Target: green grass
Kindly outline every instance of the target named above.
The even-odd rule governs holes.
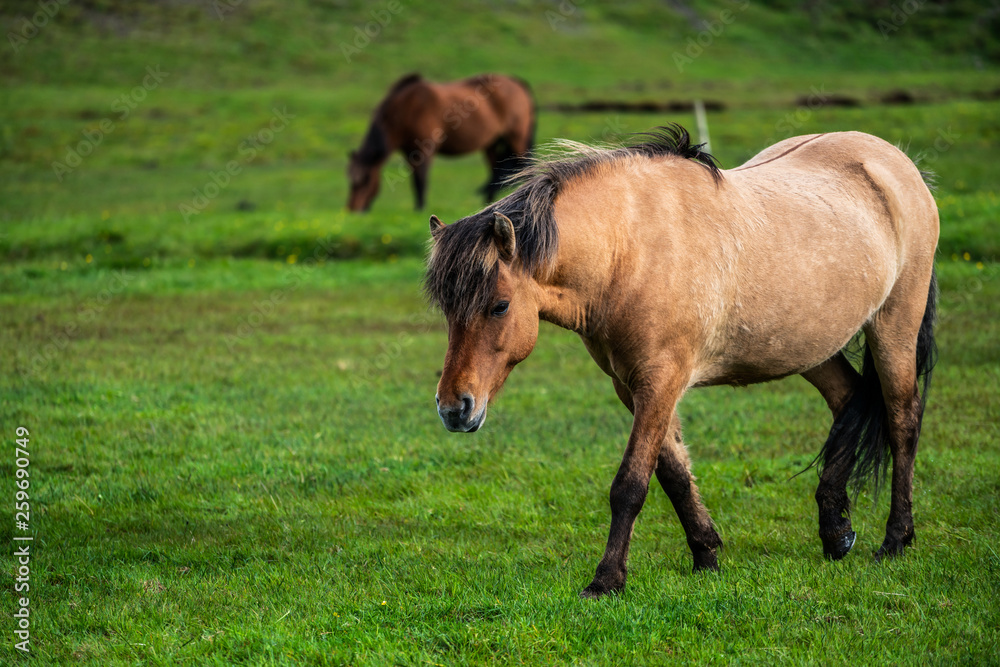
[[[966,3],[926,7],[886,41],[873,26],[885,7],[860,20],[854,3],[818,5],[819,19],[774,2],[753,3],[682,73],[671,57],[695,32],[663,3],[584,4],[553,32],[544,13],[560,6],[513,2],[483,12],[449,0],[433,13],[407,4],[390,26],[349,66],[337,46],[370,11],[357,2],[278,3],[248,0],[222,22],[195,4],[72,2],[18,54],[1,54],[0,147],[0,424],[10,446],[0,465],[8,498],[0,515],[0,542],[13,544],[14,428],[31,431],[32,651],[39,664],[733,664],[985,664],[1000,655],[1000,509],[1000,352],[997,165],[1000,126],[995,103],[974,96],[996,87],[996,49],[963,19]],[[685,433],[703,496],[725,543],[721,575],[694,576],[684,536],[666,496],[654,488],[635,530],[628,586],[622,594],[593,603],[577,599],[603,550],[609,517],[607,494],[629,431],[630,417],[574,335],[544,324],[534,354],[513,372],[483,431],[470,436],[447,434],[435,414],[433,396],[446,345],[445,325],[419,295],[427,215],[414,213],[407,183],[384,189],[370,215],[347,215],[344,166],[385,86],[407,69],[417,69],[448,78],[492,68],[525,76],[543,104],[594,99],[720,99],[728,108],[709,115],[714,154],[733,168],[773,141],[801,133],[858,128],[900,144],[938,173],[941,218],[939,364],[924,425],[915,478],[916,542],[904,558],[876,566],[870,556],[882,540],[888,499],[862,495],[852,515],[859,542],[845,561],[825,563],[816,531],[815,473],[794,476],[816,456],[830,423],[823,400],[801,377],[744,389],[693,390],[682,403]],[[687,114],[568,114],[542,111],[540,139],[608,140],[670,121],[695,125]],[[487,177],[480,156],[435,163],[427,211],[451,221],[482,205],[474,191]],[[179,209],[238,153],[242,138],[266,126],[277,106],[295,117],[203,210],[186,220]],[[50,166],[106,118],[116,125],[81,165],[59,181]],[[157,62],[171,75],[122,121],[113,106]],[[794,101],[814,88],[859,98],[861,108],[802,109]],[[875,100],[895,87],[913,91],[918,104],[882,107]],[[15,564],[4,547],[0,575],[13,611]],[[0,16],[5,33],[34,2],[6,5]],[[709,19],[733,4],[695,2],[695,10]],[[14,662],[9,620],[0,661]]]
[[[46,661],[306,661],[335,663],[555,661],[657,663],[671,656],[695,663],[777,659],[835,663],[873,654],[888,662],[946,661],[996,655],[998,617],[992,600],[1000,580],[996,546],[998,325],[989,315],[1000,294],[1000,270],[942,260],[942,356],[922,439],[915,492],[918,540],[905,559],[875,566],[869,554],[881,541],[886,504],[863,497],[854,513],[860,542],[845,562],[825,563],[815,533],[814,474],[791,478],[814,457],[829,422],[821,398],[799,378],[743,390],[698,390],[685,399],[686,433],[701,488],[726,543],[722,576],[693,576],[682,532],[663,493],[653,492],[636,530],[629,585],[623,596],[595,604],[577,600],[600,554],[607,523],[606,494],[628,431],[629,417],[573,335],[545,326],[535,354],[515,371],[484,432],[467,438],[446,434],[435,416],[432,397],[446,337],[440,320],[426,311],[416,293],[421,263],[410,258],[396,263],[327,263],[298,288],[288,265],[251,260],[159,269],[140,274],[94,319],[84,317],[114,278],[100,269],[26,279],[3,297],[4,367],[19,370],[4,381],[3,424],[32,430],[36,652]],[[48,361],[43,346],[77,324],[67,347]],[[245,338],[239,328],[257,311],[264,320]],[[285,294],[269,312],[261,307],[277,289]]]

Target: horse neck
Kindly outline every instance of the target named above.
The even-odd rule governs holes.
[[[386,161],[395,148],[392,144],[389,134],[383,126],[381,118],[377,116],[370,125],[358,153],[359,159],[363,165],[373,167],[379,167]]]
[[[615,247],[609,247],[608,243],[615,244],[615,240],[603,238],[579,224],[570,223],[559,225],[559,247],[554,264],[547,277],[535,279],[539,294],[540,318],[561,327],[586,335],[597,327],[602,319],[607,300],[607,295],[613,293],[614,287],[611,282],[615,274],[612,257],[620,256]]]

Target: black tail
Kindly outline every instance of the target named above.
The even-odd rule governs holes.
[[[870,347],[863,341],[858,354],[862,356],[860,376],[854,393],[835,421],[828,438],[814,463],[819,463],[821,468],[847,458],[850,484],[853,489],[855,499],[866,482],[872,480],[876,499],[884,482],[888,468],[889,434],[888,417],[881,386]],[[927,399],[932,373],[937,357],[934,335],[934,326],[936,318],[937,287],[936,274],[932,273],[927,302],[918,335],[916,354],[917,378],[921,393],[920,419]]]
[[[497,159],[490,177],[489,181],[480,188],[479,192],[489,195],[511,185],[516,176],[531,164],[531,158],[534,147],[538,117],[537,102],[528,83],[521,79],[514,77],[514,81],[520,85],[525,90],[532,101],[532,115],[530,123],[525,152],[521,153],[515,153],[507,141],[503,139],[498,140],[494,147],[496,151]]]
[[[532,101],[532,115],[526,149],[524,156],[526,158],[531,156],[534,146],[536,134],[538,115],[538,104],[530,85],[525,80],[515,77],[514,80],[525,90]]]

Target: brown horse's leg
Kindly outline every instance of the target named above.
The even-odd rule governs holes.
[[[675,405],[682,392],[683,386],[672,386],[658,391],[648,390],[641,395],[632,394],[631,398],[634,420],[632,431],[621,464],[610,490],[611,524],[605,552],[592,581],[581,593],[582,597],[595,598],[624,587],[627,576],[627,561],[633,526],[647,495],[649,482],[656,467],[660,451],[670,425]]]
[[[831,451],[823,468],[815,496],[819,513],[819,532],[826,556],[834,560],[840,559],[849,552],[857,536],[852,529],[849,514],[850,502],[846,489],[853,462],[850,456],[838,456],[836,451]],[[860,377],[841,352],[822,364],[801,374],[804,378],[816,387],[826,400],[834,419],[834,430],[838,428],[837,419],[853,393]],[[831,432],[829,443],[852,449],[853,443],[836,440],[836,432]]]
[[[655,473],[661,486],[671,501],[686,535],[694,560],[694,571],[705,570],[718,570],[717,550],[723,544],[715,529],[708,512],[701,500],[694,478],[690,473],[690,461],[681,437],[681,419],[675,412],[673,422],[659,454]],[[631,411],[635,410],[629,389],[613,378],[615,389],[620,399]]]
[[[484,149],[484,153],[489,170],[489,179],[483,189],[485,194],[485,200],[486,204],[491,203],[499,190],[499,186],[497,170],[498,166],[498,155],[497,144],[494,144]]]
[[[427,180],[432,156],[422,152],[413,152],[407,156],[407,160],[412,172],[412,176],[415,199],[415,209],[419,211],[423,209],[425,204],[425,197],[427,185]]]
[[[717,558],[717,549],[722,546],[722,542],[715,529],[708,512],[701,500],[698,490],[690,471],[690,460],[682,440],[680,418],[675,414],[670,431],[663,443],[657,463],[656,476],[673,505],[684,530],[693,556],[693,570],[719,570]]]

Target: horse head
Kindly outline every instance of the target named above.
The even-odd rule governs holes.
[[[484,424],[489,401],[499,392],[513,367],[529,355],[536,343],[539,323],[539,290],[531,275],[518,267],[517,244],[513,222],[500,212],[485,212],[447,227],[435,216],[431,216],[432,247],[426,289],[446,315],[448,327],[448,346],[436,396],[438,413],[448,431],[474,432]]]
[[[358,151],[353,151],[349,154],[348,173],[350,192],[348,202],[348,209],[353,212],[368,211],[379,190],[380,184],[380,170],[378,165],[367,164],[361,159]]]

